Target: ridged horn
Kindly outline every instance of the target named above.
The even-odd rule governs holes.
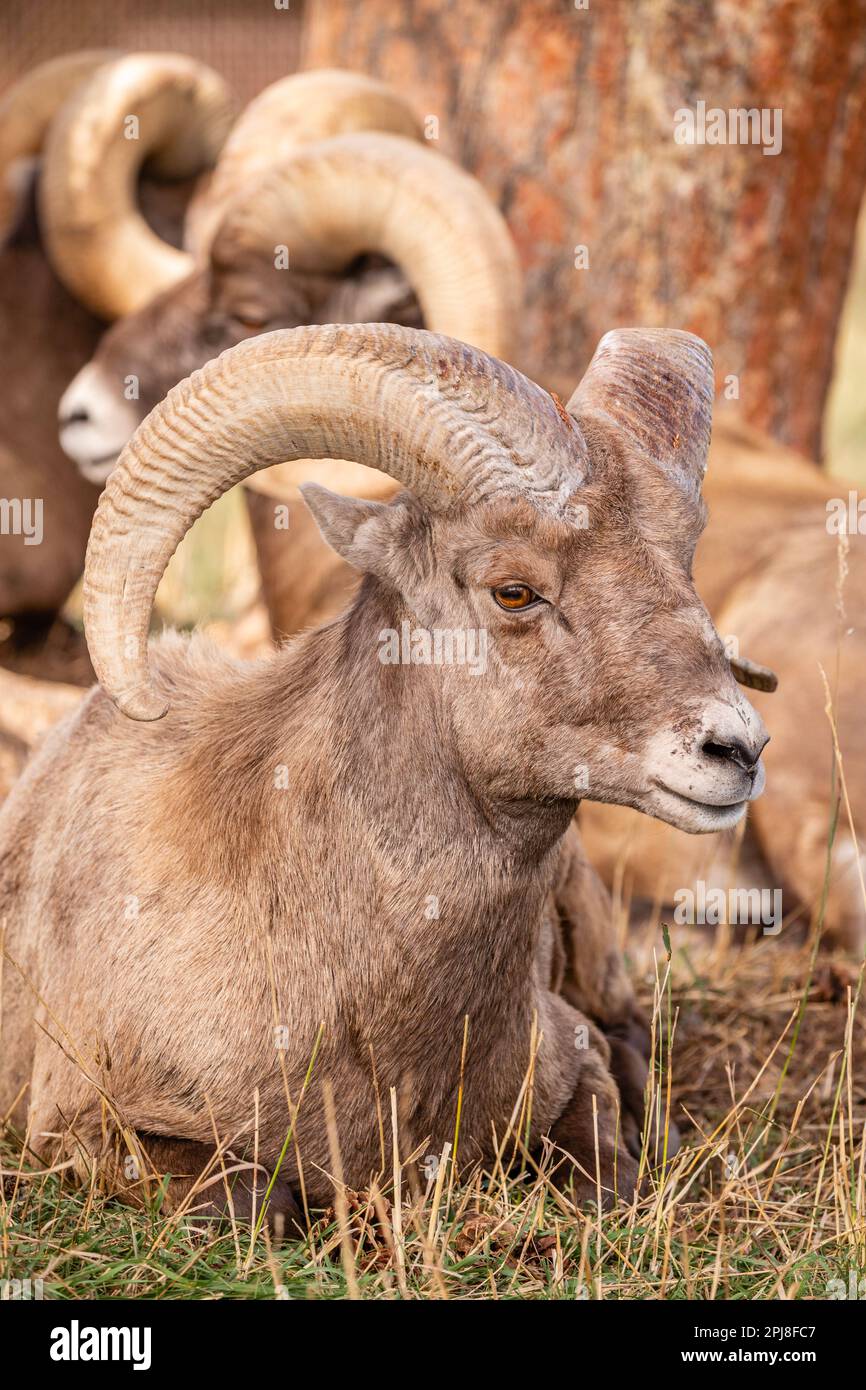
[[[550,395],[505,364],[469,346],[435,334],[396,326],[363,324],[304,327],[265,334],[237,345],[172,389],[143,422],[123,451],[99,502],[88,549],[84,589],[85,624],[93,666],[108,695],[123,712],[137,720],[159,719],[168,708],[148,669],[147,639],[154,594],[170,558],[195,519],[223,493],[255,472],[286,459],[346,457],[389,474],[437,510],[511,494],[524,495],[542,506],[560,510],[585,477],[587,457],[581,430],[562,413]]]
[[[94,312],[109,319],[133,312],[193,269],[191,256],[161,241],[149,228],[135,205],[136,175],[146,162],[156,175],[168,178],[190,177],[214,165],[231,124],[234,105],[222,77],[200,63],[181,55],[141,53],[128,55],[100,68],[64,105],[48,132],[40,191],[40,210],[47,249],[56,271],[71,292]]]
[[[216,234],[210,256],[215,269],[243,267],[245,257],[258,260],[279,245],[287,246],[291,271],[341,273],[362,253],[380,253],[398,264],[416,292],[428,330],[454,337],[506,360],[513,355],[521,296],[521,278],[515,248],[504,220],[477,180],[439,153],[395,135],[365,131],[316,142],[272,169],[232,206]]]
[[[229,136],[208,189],[190,205],[186,229],[186,245],[199,258],[204,256],[229,205],[239,192],[271,167],[314,141],[355,131],[378,130],[421,140],[422,125],[407,102],[386,84],[361,74],[337,70],[321,70],[291,75],[268,86],[244,110]]]
[[[215,269],[241,269],[245,259],[273,258],[275,245],[287,246],[291,270],[338,274],[362,253],[380,253],[399,265],[417,294],[427,330],[456,338],[504,360],[514,359],[522,294],[521,274],[514,245],[503,218],[476,179],[434,150],[396,135],[369,131],[339,136],[312,144],[270,170],[232,205],[214,238],[210,255]],[[354,489],[367,495],[377,480],[344,463],[313,474],[337,490]],[[301,464],[250,481],[252,488],[284,497],[311,472]]]
[[[583,378],[566,407],[579,423],[594,417],[615,426],[620,438],[648,459],[689,496],[698,496],[703,481],[711,435],[714,386],[712,354],[707,344],[697,336],[680,330],[628,328],[609,331],[601,340]]]
[[[99,67],[121,55],[116,49],[84,50],[47,61],[29,71],[11,87],[0,102],[0,243],[6,237],[17,212],[19,191],[16,181],[16,170],[20,162],[36,158],[42,151],[47,132],[57,112],[75,90],[90,78]]]

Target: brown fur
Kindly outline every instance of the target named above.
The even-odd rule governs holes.
[[[157,724],[134,724],[118,713],[99,689],[47,739],[0,814],[0,912],[8,923],[2,1086],[6,1108],[29,1082],[32,1144],[50,1149],[55,1134],[84,1164],[146,1136],[248,1150],[258,1117],[258,1157],[268,1169],[275,1165],[321,1029],[321,1046],[293,1128],[311,1201],[330,1199],[330,1153],[322,1107],[322,1081],[332,1081],[346,1182],[360,1188],[382,1165],[377,1106],[387,1114],[390,1087],[399,1099],[401,1151],[437,1152],[453,1134],[465,1017],[468,1021],[461,1154],[489,1158],[519,1098],[535,1038],[530,1143],[558,1137],[582,1170],[595,1174],[591,1095],[598,1097],[603,1187],[628,1192],[637,1172],[629,1152],[614,1142],[617,1095],[606,1041],[590,1024],[587,1048],[575,1042],[585,1017],[569,996],[628,1034],[632,1002],[618,967],[603,950],[588,965],[569,940],[598,900],[568,829],[576,806],[574,761],[587,760],[593,794],[638,799],[646,747],[662,727],[675,729],[682,746],[703,736],[703,702],[738,698],[724,655],[704,616],[687,573],[702,511],[655,467],[632,461],[601,428],[588,433],[594,476],[580,492],[594,519],[586,531],[511,499],[431,516],[408,495],[374,511],[345,499],[319,493],[316,514],[334,544],[369,572],[354,606],[336,623],[296,639],[268,662],[239,667],[200,641],[162,640],[152,654],[171,712]],[[481,681],[464,666],[387,666],[378,659],[379,633],[402,623],[488,630],[496,654]],[[490,591],[516,573],[551,598],[530,616],[500,611]],[[282,1176],[293,1186],[301,1179],[295,1147],[290,1144]],[[727,763],[720,774],[746,789],[750,778]],[[577,1196],[594,1195],[596,1181],[576,1174]]]

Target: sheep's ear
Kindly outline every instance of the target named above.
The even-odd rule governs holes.
[[[392,562],[399,543],[395,509],[384,503],[344,496],[316,483],[306,482],[299,489],[325,540],[347,562],[362,571],[392,577]]]
[[[705,341],[689,333],[666,329],[621,329],[608,332],[601,340],[584,377],[566,408],[581,423],[595,418],[614,428],[628,446],[651,461],[688,495],[698,496],[705,471],[711,432],[714,385],[712,355]]]

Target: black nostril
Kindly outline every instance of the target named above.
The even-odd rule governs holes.
[[[756,754],[739,741],[722,742],[714,739],[707,739],[702,746],[702,751],[706,756],[724,761],[729,761],[734,763],[745,771],[752,772],[760,756],[760,751]]]
[[[86,423],[90,422],[90,416],[88,411],[84,409],[76,409],[67,415],[63,416],[60,422],[61,426],[66,426],[71,424]]]

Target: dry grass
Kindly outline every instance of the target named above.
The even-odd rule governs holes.
[[[631,963],[644,998],[654,1009],[660,1061],[652,1081],[652,1101],[663,1115],[668,1102],[684,1133],[684,1146],[673,1162],[649,1176],[643,1197],[600,1218],[594,1207],[578,1213],[530,1164],[521,1175],[456,1173],[447,1154],[437,1173],[415,1180],[421,1155],[401,1155],[376,1189],[360,1195],[339,1187],[333,1210],[316,1216],[306,1236],[274,1244],[265,1226],[254,1239],[246,1228],[192,1230],[183,1219],[160,1219],[158,1199],[143,1213],[37,1172],[10,1142],[4,1149],[4,1196],[0,1218],[0,1278],[42,1278],[46,1298],[142,1298],[697,1299],[826,1298],[828,1281],[866,1269],[866,1081],[866,1027],[854,1007],[859,979],[849,963],[777,937],[740,942],[692,928],[676,928],[669,959],[658,928],[648,924],[630,943]],[[393,1204],[395,1172],[403,1193],[399,1206]]]

